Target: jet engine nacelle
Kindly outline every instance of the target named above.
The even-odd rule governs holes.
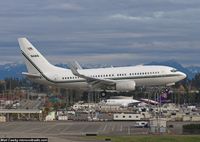
[[[135,90],[136,83],[134,82],[136,81],[118,81],[116,84],[116,90],[119,91],[131,91]]]

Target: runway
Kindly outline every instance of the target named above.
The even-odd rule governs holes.
[[[76,121],[54,121],[50,122],[34,121],[16,121],[12,122],[8,122],[0,123],[0,138],[35,138],[48,138],[49,142],[81,142],[88,141],[89,136],[87,137],[86,138],[86,134],[92,134],[108,136],[117,136],[122,135],[120,136],[133,135],[145,135],[149,134],[149,128],[136,128],[133,126],[137,123],[134,121],[114,121],[98,122]],[[182,134],[182,126],[185,124],[192,124],[190,123],[196,124],[200,122],[180,122],[172,121],[167,123],[168,130],[173,134]],[[96,141],[97,140],[93,140],[89,139],[89,141]]]
[[[60,122],[60,121],[49,122],[23,121],[18,122],[14,121],[16,122],[9,122],[1,123],[0,126],[0,137],[31,137],[31,138],[35,137],[48,138],[50,142],[58,141],[62,142],[66,141],[75,142],[80,141],[84,142],[85,139],[88,139],[84,136],[87,134],[108,135],[126,135],[142,133],[143,134],[148,133],[148,129],[146,128],[133,128],[135,122],[104,122],[72,122],[64,121]]]

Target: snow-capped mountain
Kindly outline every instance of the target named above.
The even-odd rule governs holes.
[[[0,65],[0,80],[4,79],[8,77],[22,78],[22,72],[27,72],[27,70],[25,64],[17,63],[12,63],[10,64]],[[196,66],[198,67],[192,66],[188,67],[184,67],[180,64],[177,62],[173,60],[168,60],[170,61],[158,62],[153,62],[145,64],[146,65],[165,65],[173,67],[187,74],[188,78],[191,79],[196,75],[194,74],[200,73],[200,67]],[[84,63],[83,68],[94,68],[105,67],[109,67],[112,65],[108,65],[102,64],[104,65],[99,64],[95,65],[89,64],[85,64]],[[64,68],[68,68],[69,67],[65,64],[57,64],[57,66],[64,67]]]
[[[152,62],[145,65],[163,65],[173,67],[180,71],[185,73],[189,79],[192,79],[195,75],[195,74],[200,72],[200,70],[195,73],[193,70],[194,68],[187,67],[183,67],[181,64],[174,60],[167,60],[169,61],[157,62]]]
[[[0,65],[0,80],[4,79],[8,77],[17,78],[21,78],[22,76],[22,74],[20,73],[27,71],[25,64],[11,63],[10,64]]]
[[[191,67],[186,67],[191,73],[195,74],[200,73],[200,67],[196,66],[189,66]]]

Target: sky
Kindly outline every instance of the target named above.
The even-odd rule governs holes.
[[[27,37],[38,50],[53,64],[66,63],[72,60],[76,60],[82,64],[97,64],[122,65],[134,65],[148,63],[154,61],[158,61],[175,60],[185,66],[200,66],[199,58],[200,56],[200,0],[5,0],[0,0],[0,64],[19,62],[23,62],[17,40],[20,37]]]

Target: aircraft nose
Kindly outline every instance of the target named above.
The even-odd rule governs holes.
[[[187,76],[185,73],[181,72],[180,72],[182,80],[183,78],[184,80]]]

